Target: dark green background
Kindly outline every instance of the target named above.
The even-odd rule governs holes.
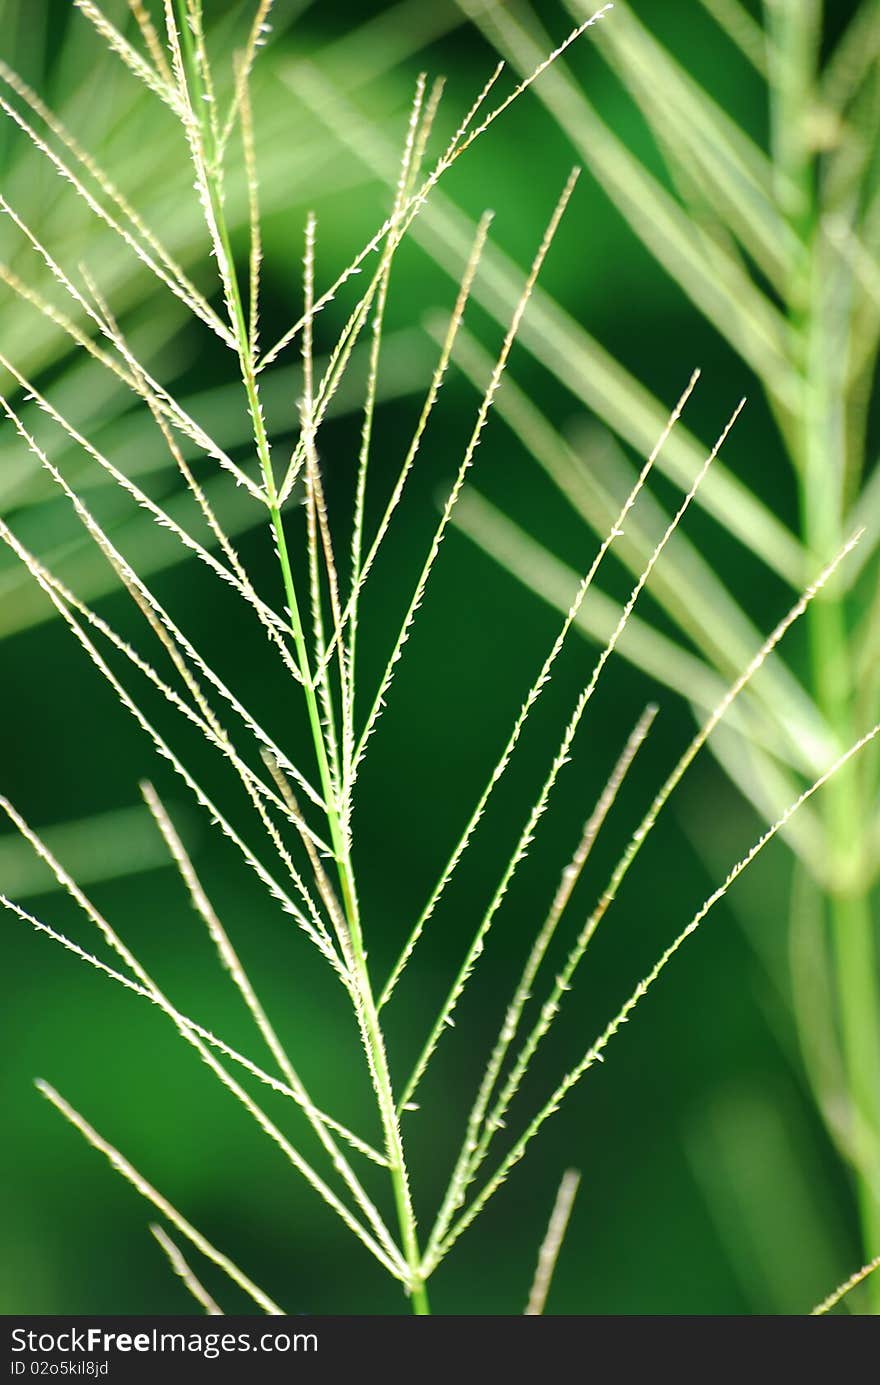
[[[777,843],[717,910],[540,1140],[431,1284],[434,1310],[446,1313],[520,1312],[560,1172],[573,1164],[584,1178],[550,1306],[557,1314],[803,1312],[859,1260],[851,1194],[812,1106],[791,1044],[790,1023],[738,918],[783,950],[789,857]],[[3,922],[0,1309],[7,1313],[187,1312],[190,1304],[146,1231],[150,1211],[32,1090],[35,1075],[49,1079],[208,1235],[294,1313],[405,1311],[394,1288],[147,1004],[124,994],[9,916]],[[458,534],[450,535],[359,788],[357,860],[373,964],[384,975],[457,836],[559,622]],[[206,883],[315,1099],[366,1132],[371,1118],[354,1028],[306,944],[212,834],[57,621],[7,640],[2,647],[2,788],[37,826],[135,803],[139,778],[153,777],[174,807]],[[417,1206],[426,1222],[442,1190],[463,1120],[525,947],[623,739],[647,699],[661,704],[656,730],[619,802],[575,904],[569,930],[585,915],[632,827],[690,735],[690,713],[670,695],[618,660],[608,668],[534,849],[500,914],[476,978],[407,1123]],[[545,269],[543,284],[658,396],[672,404],[696,364],[704,369],[689,424],[704,439],[715,436],[740,394],[751,396],[725,460],[786,518],[793,519],[791,477],[753,379],[630,234],[591,177],[584,175]],[[521,1119],[595,1035],[761,827],[707,756],[690,774],[597,938],[566,1012],[513,1113]],[[510,850],[595,651],[576,640],[562,662],[475,847],[388,1010],[392,1058],[406,1070]],[[162,869],[95,889],[96,900],[182,1008],[260,1056],[174,873]],[[527,96],[453,171],[446,190],[473,214],[492,206],[496,240],[526,265],[573,159],[538,102]],[[373,580],[362,662],[374,677],[435,519],[435,496],[454,471],[477,404],[472,390],[453,374],[423,450],[414,486]],[[234,604],[189,564],[157,578],[156,591],[290,746],[304,741],[295,699]],[[489,425],[478,455],[476,482],[581,570],[596,547],[497,419]],[[695,2],[633,6],[724,106],[761,138],[766,120],[759,83]],[[399,134],[416,72],[449,74],[447,123],[469,104],[494,59],[467,25],[448,32],[358,94],[362,108]],[[267,225],[266,341],[297,312],[301,228],[310,190],[297,186]],[[345,262],[385,215],[386,190],[364,184],[319,201],[319,273]],[[702,514],[689,515],[687,528],[764,628],[784,611],[786,596]],[[55,6],[46,42],[34,0],[5,8],[2,46],[47,91],[69,6]],[[427,308],[450,305],[452,287],[416,248],[407,248],[393,282],[390,325],[420,324]],[[317,53],[384,5],[314,5],[289,29],[280,4],[276,53]],[[626,142],[646,150],[644,128],[586,38],[571,61]],[[321,448],[335,515],[341,514],[354,469],[357,419],[329,424]],[[411,398],[381,408],[373,473],[380,492],[401,456],[419,404]],[[513,354],[517,374],[559,423],[576,422],[577,408],[526,354]],[[266,534],[253,531],[240,546],[268,594],[276,575]],[[91,947],[87,928],[55,893],[32,906]],[[141,639],[123,596],[101,603],[107,618]],[[216,363],[210,351],[189,368],[189,382],[209,383]],[[547,24],[560,38],[568,27],[560,6],[541,6]],[[204,1276],[230,1310],[245,1307],[208,1270]],[[226,783],[196,745],[191,757],[212,783]],[[605,587],[623,596],[629,584],[612,563]],[[489,344],[499,337],[477,311],[471,320]],[[291,141],[313,138],[312,127],[292,121]]]

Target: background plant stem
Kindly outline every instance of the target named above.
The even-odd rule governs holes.
[[[814,104],[823,16],[821,0],[768,0],[766,7],[773,95],[773,154],[778,177],[777,199],[804,249],[791,266],[788,284],[788,313],[794,335],[792,350],[803,373],[802,412],[786,435],[794,439],[793,458],[799,483],[803,536],[817,563],[825,562],[846,540],[846,460],[847,348],[851,309],[847,278],[837,280],[826,243],[815,152],[810,146],[809,131]],[[866,1260],[880,1253],[880,990],[877,977],[877,950],[866,866],[860,845],[871,808],[861,777],[848,766],[827,786],[823,807],[827,859],[819,867],[825,886],[841,1050],[850,1114],[850,1148]],[[859,734],[854,713],[855,681],[845,599],[833,582],[807,612],[813,689],[816,703],[842,748]],[[880,1313],[880,1280],[869,1281],[866,1291],[873,1313]]]

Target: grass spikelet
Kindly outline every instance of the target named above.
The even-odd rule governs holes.
[[[838,1305],[850,1292],[880,1268],[880,1257],[876,1257],[854,1273],[824,1300],[811,1310],[811,1316],[825,1315]]]
[[[401,211],[403,234],[407,231],[431,192],[443,175],[466,150],[579,38],[591,27],[602,19],[614,7],[610,3],[573,29],[566,39],[545,59],[475,128],[469,128],[503,69],[503,64],[498,66],[429,176],[412,196],[408,198]],[[393,224],[393,219],[389,218],[355,257],[327,291],[314,304],[313,312],[317,313],[331,300],[346,281],[359,270],[363,262],[385,239]],[[271,364],[302,329],[303,322],[300,318],[261,360],[260,370]],[[298,67],[298,78],[307,82],[310,75],[307,63]]]
[[[156,71],[152,65],[144,59],[111,22],[93,0],[73,0],[76,7],[92,24],[111,50],[118,55],[129,70],[155,95],[179,116],[181,112],[180,103],[172,84],[166,80],[162,70]]]
[[[236,79],[234,95],[219,140],[219,151],[221,159],[237,118],[241,117],[242,125],[250,117],[243,112],[248,103],[248,85],[259,48],[267,42],[271,31],[270,16],[275,0],[259,0],[250,29],[246,44],[236,64]]]
[[[166,55],[157,31],[151,17],[142,0],[128,0],[129,7],[139,28],[146,47],[153,64],[157,71],[168,85],[172,86],[172,78]]]
[[[182,269],[100,164],[80,143],[59,117],[43,102],[35,91],[12,69],[0,60],[0,77],[46,126],[92,178],[102,193],[115,205],[140,239],[163,265],[179,286],[181,302],[198,306],[201,320],[214,324],[215,329],[222,326],[210,307]]]
[[[149,248],[150,236],[146,246],[102,206],[72,169],[39,135],[14,107],[0,97],[0,109],[27,135],[37,150],[47,158],[61,178],[65,180],[85,203],[94,216],[116,234],[155,277],[159,279],[176,297],[219,336],[228,346],[231,342],[230,334],[200,294],[192,292],[185,274],[171,263],[171,269],[165,268],[171,259],[165,251],[154,257]],[[4,201],[3,208],[11,216],[11,210]]]
[[[340,626],[343,630],[351,616],[353,604],[358,598],[372,567],[380,547],[387,535],[392,517],[400,501],[417,456],[421,442],[444,381],[476,273],[491,223],[491,213],[486,213],[480,220],[472,249],[467,261],[454,307],[451,314],[443,341],[440,356],[404,461],[374,538],[360,571],[357,582],[341,618]],[[338,636],[334,633],[325,655],[324,666],[332,655]],[[318,668],[316,677],[323,677],[323,668]]]

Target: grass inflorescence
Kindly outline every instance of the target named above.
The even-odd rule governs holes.
[[[7,433],[62,500],[144,622],[155,649],[147,656],[3,519],[0,536],[202,813],[291,922],[290,948],[311,947],[332,976],[353,1022],[352,1041],[371,1090],[379,1138],[351,1129],[311,1094],[244,966],[220,902],[211,899],[167,802],[151,782],[141,785],[144,806],[265,1052],[258,1063],[178,1007],[46,842],[5,797],[0,804],[22,838],[113,954],[113,966],[4,895],[9,913],[158,1009],[299,1176],[395,1283],[416,1314],[429,1313],[428,1281],[505,1181],[551,1115],[597,1061],[676,953],[745,869],[825,784],[875,741],[877,725],[818,751],[811,774],[531,1115],[514,1119],[515,1102],[602,920],[674,791],[724,716],[747,694],[793,623],[819,603],[857,541],[846,537],[801,575],[803,589],[766,638],[742,632],[740,665],[720,671],[709,712],[670,770],[551,980],[541,978],[594,846],[655,720],[653,704],[638,719],[580,833],[501,1017],[435,1219],[418,1226],[407,1130],[438,1049],[452,1030],[463,993],[478,984],[495,919],[536,841],[598,684],[636,618],[634,609],[694,502],[721,507],[733,481],[713,482],[741,402],[704,455],[678,444],[675,465],[684,498],[636,564],[631,594],[617,612],[548,757],[545,779],[497,876],[444,998],[411,1052],[391,1051],[384,1013],[408,983],[407,966],[416,949],[428,946],[434,913],[465,856],[564,649],[570,646],[607,553],[624,545],[655,466],[666,466],[696,374],[652,440],[586,571],[571,583],[560,628],[529,687],[450,855],[385,977],[376,976],[369,952],[376,921],[361,905],[355,808],[359,777],[449,530],[466,508],[483,430],[516,396],[500,393],[512,350],[540,303],[537,281],[576,188],[578,169],[568,177],[506,316],[502,343],[487,367],[469,434],[401,621],[387,628],[387,655],[375,683],[365,675],[360,625],[378,552],[390,537],[452,362],[468,347],[466,316],[493,255],[488,213],[470,229],[423,403],[390,492],[376,503],[375,428],[385,349],[385,318],[399,247],[430,222],[444,175],[535,81],[555,72],[576,40],[612,22],[611,5],[578,20],[566,39],[530,59],[505,97],[497,68],[436,158],[430,157],[443,84],[419,79],[401,142],[389,215],[327,287],[321,284],[321,226],[308,216],[301,249],[302,311],[270,346],[261,341],[263,195],[251,90],[271,16],[271,0],[256,4],[245,43],[231,64],[216,63],[200,0],[164,0],[161,26],[133,0],[131,38],[91,0],[77,0],[77,8],[129,74],[174,119],[201,216],[202,258],[211,261],[215,282],[205,292],[102,166],[10,69],[0,75],[20,104],[2,103],[18,132],[67,184],[90,215],[229,358],[229,380],[249,418],[247,444],[226,442],[163,381],[162,359],[145,359],[94,271],[67,265],[5,197],[0,206],[38,273],[66,303],[62,310],[23,274],[4,268],[5,284],[125,394],[192,503],[186,513],[161,501],[10,359],[1,361],[18,394],[0,395]],[[261,634],[266,679],[283,681],[307,728],[308,755],[291,752],[202,653],[62,462],[69,449],[162,529],[239,605]],[[207,1314],[224,1311],[170,1232],[215,1266],[264,1313],[279,1313],[279,1304],[218,1248],[49,1082],[38,1090],[164,1219],[151,1230],[179,1279]],[[319,444],[323,427],[356,359],[365,366],[354,482],[345,527],[331,506]],[[274,545],[275,592],[260,593],[216,501],[217,485],[236,494]],[[227,810],[174,743],[168,725],[193,731],[234,777],[250,816]],[[542,1313],[578,1183],[571,1172],[562,1181],[525,1312]],[[737,332],[771,370],[781,406],[792,384],[779,365],[775,322],[743,305]],[[293,362],[300,372],[292,444],[272,437],[264,399]],[[315,1136],[316,1157],[307,1156],[263,1103],[263,1090],[292,1103]],[[338,338],[317,355],[327,305],[347,292],[355,299]],[[231,182],[243,183],[247,255],[236,261],[229,211]],[[508,1150],[496,1155],[496,1136],[508,1128]],[[756,529],[772,544],[770,519]]]

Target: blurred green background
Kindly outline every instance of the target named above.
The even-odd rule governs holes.
[[[861,1261],[852,1193],[809,1095],[773,966],[785,953],[791,856],[777,841],[715,912],[453,1254],[431,1284],[436,1313],[519,1313],[560,1174],[573,1165],[584,1177],[548,1310],[566,1314],[804,1312]],[[396,1290],[153,1012],[9,916],[3,919],[0,1310],[9,1313],[189,1312],[189,1301],[147,1233],[148,1209],[33,1091],[34,1076],[48,1079],[200,1228],[293,1313],[404,1312]],[[94,898],[183,1009],[256,1056],[256,1046],[180,885],[133,808],[142,777],[161,787],[265,1003],[318,1102],[365,1133],[371,1116],[347,1016],[304,941],[197,816],[144,739],[40,597],[2,572],[2,790],[38,828],[106,813],[144,869],[94,885]],[[458,533],[450,534],[360,785],[355,831],[371,962],[384,975],[447,857],[559,622],[557,616]],[[296,94],[296,63],[311,58],[397,143],[417,72],[448,75],[441,127],[452,130],[495,62],[489,44],[447,3],[293,5],[279,0],[256,107],[270,129],[259,149],[267,193],[264,341],[270,342],[298,312],[304,213],[317,210],[319,282],[328,282],[386,215],[388,190],[329,138]],[[673,695],[618,658],[607,670],[534,851],[500,915],[476,978],[407,1126],[418,1209],[426,1222],[442,1192],[463,1120],[525,948],[623,740],[647,700],[660,702],[658,724],[621,796],[574,907],[579,922],[660,782],[691,735],[692,715]],[[671,406],[697,364],[704,373],[687,418],[698,437],[714,438],[741,394],[751,399],[724,457],[784,519],[795,522],[790,472],[751,374],[643,249],[591,176],[583,176],[547,263],[542,284],[651,391]],[[604,1026],[635,983],[763,826],[707,755],[692,771],[597,938],[569,1007],[516,1108],[522,1115]],[[8,0],[0,6],[1,55],[50,100],[75,111],[86,145],[103,145],[120,184],[148,187],[160,234],[173,210],[183,151],[165,152],[154,104],[137,98],[66,0]],[[388,1010],[392,1053],[406,1069],[492,890],[595,650],[576,639],[562,661],[473,852]],[[529,262],[575,155],[536,99],[525,96],[451,172],[445,192],[473,215],[494,208],[493,239],[522,266]],[[372,580],[362,661],[378,677],[389,620],[399,619],[477,407],[473,388],[453,370],[396,529]],[[295,747],[305,736],[258,633],[196,565],[166,564],[154,584],[201,651],[234,677],[237,693]],[[434,356],[424,317],[452,302],[451,282],[411,243],[394,271],[386,391],[378,419],[374,476],[391,480],[415,420]],[[596,544],[499,420],[490,421],[477,457],[477,484],[580,571],[590,563]],[[631,7],[758,140],[766,136],[761,84],[694,0]],[[162,379],[195,396],[227,380],[228,365],[196,332],[137,293],[137,268],[124,258],[97,262],[163,368]],[[690,512],[686,528],[763,630],[784,612],[786,596],[704,513]],[[642,121],[586,36],[570,63],[627,145],[648,149]],[[4,350],[48,383],[69,378],[42,324],[3,293]],[[359,423],[356,413],[328,423],[321,451],[332,507],[350,493]],[[513,352],[517,378],[558,424],[573,428],[584,413],[526,352]],[[76,264],[78,226],[70,195],[48,179],[27,188],[55,233],[52,244]],[[7,507],[37,549],[68,540],[64,517],[13,494]],[[93,946],[67,903],[26,876],[27,908]],[[275,563],[266,533],[241,523],[240,552],[270,595]],[[295,430],[296,362],[272,393],[275,432]],[[125,596],[106,594],[98,609],[124,633],[141,638]],[[20,185],[20,134],[2,130],[3,188]],[[100,861],[73,841],[70,864],[106,876],[115,841],[105,833]],[[16,897],[22,858],[0,837],[1,888]],[[161,565],[162,537],[132,530],[134,550]],[[121,452],[149,473],[146,444],[132,433]],[[190,757],[220,794],[220,772],[196,745]],[[569,28],[559,6],[536,7],[555,37]],[[478,308],[469,320],[484,341],[497,344],[499,331]],[[324,346],[345,320],[347,299],[328,310]],[[207,14],[222,24],[242,8],[209,0]],[[612,566],[606,587],[624,597],[629,580]],[[229,1312],[246,1308],[205,1272]],[[94,370],[69,386],[82,402]],[[852,7],[829,6],[841,27]],[[15,450],[3,426],[4,465]]]

